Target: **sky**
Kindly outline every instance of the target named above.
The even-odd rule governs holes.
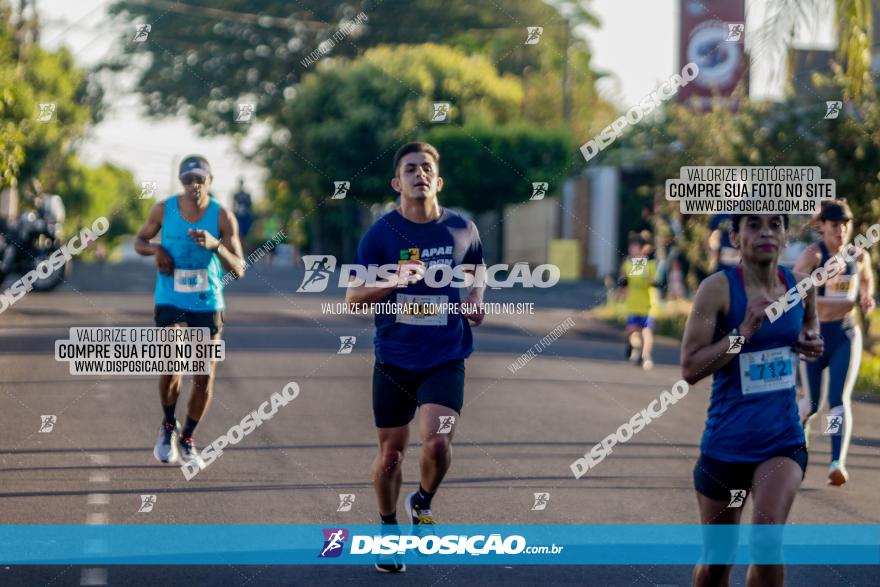
[[[240,177],[244,177],[247,187],[259,200],[263,175],[260,167],[244,162],[238,155],[231,139],[202,137],[183,118],[155,119],[146,117],[141,110],[138,96],[130,90],[131,76],[105,77],[106,96],[110,109],[104,120],[93,128],[80,153],[93,166],[107,161],[129,169],[134,173],[136,181],[156,181],[161,194],[176,192],[176,163],[186,154],[199,153],[207,157],[215,170],[214,193],[228,205]],[[603,21],[600,29],[586,27],[576,32],[587,37],[593,52],[593,68],[609,75],[599,85],[600,93],[624,110],[652,91],[675,71],[677,58],[678,0],[593,0],[588,6]],[[105,11],[112,0],[36,0],[42,23],[41,44],[51,49],[64,45],[71,50],[80,65],[90,67],[111,56],[121,27],[132,27],[125,23],[111,21]],[[794,45],[821,48],[833,48],[832,12],[833,0],[824,0],[828,10],[811,29],[798,31]],[[778,66],[761,60],[753,64],[752,97],[777,97],[782,93]],[[763,23],[767,0],[747,0],[747,34]]]

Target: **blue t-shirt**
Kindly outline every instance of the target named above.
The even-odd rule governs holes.
[[[385,215],[370,228],[359,243],[355,262],[366,266],[375,265],[399,264],[410,260],[421,260],[429,268],[435,265],[446,265],[454,268],[459,265],[483,265],[483,252],[478,230],[472,222],[442,207],[440,218],[426,223],[415,223],[405,218],[396,210]],[[375,353],[378,361],[413,370],[423,370],[451,360],[467,358],[473,351],[473,338],[468,320],[456,312],[424,316],[375,312]],[[392,291],[380,302],[427,304],[459,303],[467,294],[467,288],[453,287],[455,280],[442,287],[432,287],[422,280],[412,285]],[[442,282],[440,270],[435,280]]]
[[[797,344],[805,313],[803,303],[799,302],[773,322],[765,320],[759,329],[743,346],[736,358],[714,373],[710,404],[701,446],[701,453],[719,460],[733,462],[760,462],[775,454],[779,449],[802,445],[805,439],[798,412],[794,379],[798,362],[797,355],[789,349]],[[730,291],[730,309],[716,328],[725,334],[742,323],[748,303],[739,267],[725,269]],[[779,273],[787,288],[794,287],[796,279],[791,271],[779,266]]]

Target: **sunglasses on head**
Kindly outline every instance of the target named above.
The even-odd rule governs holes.
[[[203,176],[194,174],[188,174],[179,178],[183,185],[188,185],[194,183],[201,185],[205,183],[207,178]]]

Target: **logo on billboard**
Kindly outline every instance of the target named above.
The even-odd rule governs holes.
[[[715,20],[702,22],[695,27],[688,40],[686,55],[686,61],[695,63],[699,66],[700,74],[694,81],[700,88],[731,88],[736,82],[742,60],[741,50],[738,45],[726,42],[729,33],[727,23]]]

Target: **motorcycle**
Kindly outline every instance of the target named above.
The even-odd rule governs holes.
[[[0,285],[9,274],[25,275],[34,269],[62,246],[63,228],[66,212],[62,197],[51,194],[43,194],[35,198],[35,210],[23,212],[16,223],[8,223],[0,218],[0,277]],[[49,291],[57,287],[70,273],[70,263],[66,263],[46,277],[37,276],[32,288],[37,291]]]

